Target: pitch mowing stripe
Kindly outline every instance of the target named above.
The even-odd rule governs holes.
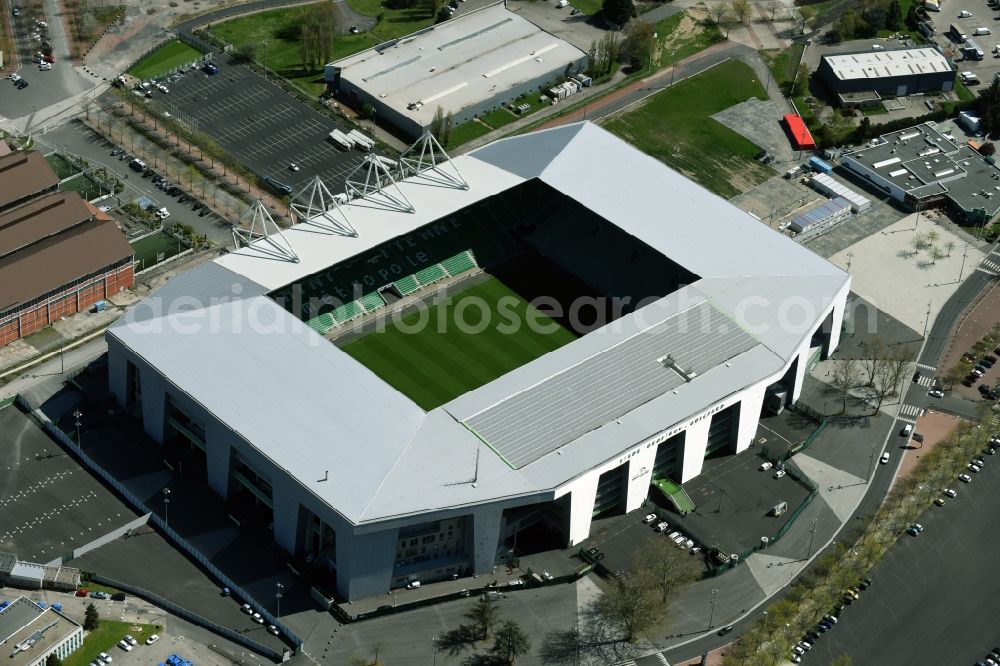
[[[476,372],[468,367],[465,362],[457,362],[449,363],[445,368],[440,362],[442,355],[442,345],[452,342],[448,336],[443,336],[433,333],[429,335],[403,335],[396,338],[397,344],[405,342],[415,358],[433,368],[431,377],[438,383],[463,391],[480,380]],[[457,348],[452,356],[455,361],[469,361],[465,357],[468,352]]]
[[[382,335],[376,335],[345,347],[344,351],[348,353],[371,370],[389,384],[413,400],[424,409],[431,409],[447,401],[453,393],[453,389],[442,386],[435,380],[434,376],[437,366],[421,367],[423,364],[414,363],[412,358],[408,358],[395,347],[393,340],[387,339]],[[428,368],[433,372],[427,373]],[[405,372],[400,370],[405,367]]]

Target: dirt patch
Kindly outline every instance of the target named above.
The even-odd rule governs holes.
[[[662,47],[668,51],[673,47],[692,39],[702,32],[703,28],[699,24],[690,14],[694,11],[694,7],[683,14],[681,19],[676,29],[671,33],[669,37],[662,42]]]
[[[924,442],[920,444],[911,441],[909,446],[904,452],[896,482],[912,473],[922,457],[928,454],[937,445],[948,438],[949,433],[963,421],[957,417],[932,411],[928,411],[924,416],[918,418],[913,432],[924,435]]]

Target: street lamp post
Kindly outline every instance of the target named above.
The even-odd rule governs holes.
[[[84,415],[77,408],[73,413],[75,420],[75,424],[77,439],[77,445],[82,448],[81,435],[81,417]]]
[[[282,597],[282,590],[284,587],[282,583],[278,582],[276,584],[277,591],[276,592],[276,619],[280,618],[280,601]]]
[[[433,650],[433,666],[436,666],[436,659],[438,651],[438,647],[437,638],[433,636],[432,640]]]
[[[866,484],[870,482],[873,472],[874,468],[876,451],[877,443],[873,443],[870,456],[870,466],[868,474],[866,478]]]
[[[712,597],[711,600],[711,607],[709,623],[709,629],[712,629],[714,626],[714,614],[717,601],[717,595],[720,590],[713,588],[711,592]]]
[[[810,533],[810,538],[809,543],[806,560],[807,560],[811,557],[813,545],[813,541],[816,529],[818,518],[813,517],[812,521],[812,525]]]
[[[676,67],[676,51],[672,51],[671,54],[672,62],[670,87],[672,87],[674,83],[674,79]]]
[[[164,521],[166,526],[169,527],[169,507],[170,499],[169,499],[171,492],[169,488],[163,488],[162,492],[164,499]]]

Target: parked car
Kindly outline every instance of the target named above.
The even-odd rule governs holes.
[[[251,606],[246,603],[241,606],[241,611],[246,614],[251,615],[253,611],[252,610]]]
[[[84,587],[80,588],[76,591],[75,596],[80,597],[87,597],[89,593],[88,589]]]
[[[656,521],[657,517],[656,513],[651,513],[646,515],[643,519],[643,523],[647,524],[651,524]]]
[[[936,498],[933,502],[936,506],[940,507],[944,506],[946,502],[944,498]]]
[[[942,390],[936,389],[931,389],[928,393],[929,396],[935,398],[943,398],[944,394]]]
[[[129,652],[132,650],[132,645],[127,642],[127,641],[123,639],[118,642],[118,647],[124,651]]]
[[[773,466],[771,462],[767,461],[763,463],[762,463],[759,468],[760,471],[765,471],[769,470]]]
[[[945,495],[950,498],[953,498],[957,496],[957,494],[955,490],[948,488],[947,488],[942,491],[944,495]]]
[[[147,645],[151,645],[155,643],[159,640],[159,636],[156,634],[152,634],[146,639],[145,644]]]
[[[655,532],[661,533],[667,530],[669,526],[667,522],[662,521],[654,527]]]
[[[962,473],[963,474],[959,474],[957,478],[962,481],[966,483],[970,483],[971,482],[971,478],[968,474]]]
[[[90,594],[90,597],[95,599],[102,600],[107,599],[108,595],[102,591],[95,591]]]
[[[774,476],[775,479],[779,479],[786,475],[786,471],[783,469],[779,469],[775,471]]]

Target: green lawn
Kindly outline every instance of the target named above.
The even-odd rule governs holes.
[[[161,261],[176,255],[185,250],[185,246],[168,234],[162,232],[158,232],[132,242],[135,259],[138,263],[137,270],[148,268],[157,263],[159,254],[163,254]]]
[[[633,110],[612,117],[602,124],[605,128],[720,195],[729,198],[773,176],[774,172],[753,159],[760,148],[737,133],[714,120],[709,116],[753,97],[766,99],[763,87],[750,67],[739,61],[729,60],[655,95]]]
[[[603,4],[603,0],[570,0],[570,6],[564,8],[556,11],[570,12],[572,8],[578,9],[583,13],[589,15],[596,15],[602,8]]]
[[[471,120],[455,126],[448,141],[447,147],[456,147],[474,139],[482,136],[492,131],[489,127],[475,120]]]
[[[276,73],[314,95],[319,96],[326,88],[323,69],[313,69],[303,66],[299,40],[293,37],[294,27],[308,7],[298,6],[266,11],[237,18],[212,26],[211,31],[216,37],[238,48],[249,41],[258,45],[257,61]],[[350,0],[350,5],[355,11],[370,16],[383,16],[372,31],[354,35],[338,35],[332,40],[330,60],[334,61],[375,46],[381,43],[413,32],[434,22],[423,9],[382,9],[378,0]]]
[[[78,192],[83,199],[89,201],[103,195],[109,193],[109,191],[101,187],[86,174],[81,174],[61,183],[59,187],[60,191],[73,191]]]
[[[101,652],[106,652],[117,658],[121,652],[115,645],[127,634],[132,635],[140,643],[132,650],[139,651],[145,649],[143,643],[148,636],[159,631],[158,627],[146,624],[140,625],[124,622],[102,619],[98,628],[86,635],[82,646],[62,661],[65,666],[86,666],[96,659]],[[156,663],[156,660],[148,660],[148,663]]]
[[[202,58],[203,53],[182,42],[175,40],[164,45],[135,64],[129,71],[133,76],[143,80],[151,79],[166,73],[178,67]]]
[[[495,129],[497,129],[513,122],[519,117],[505,108],[499,108],[480,117],[480,119]]]
[[[60,180],[62,180],[81,172],[81,170],[69,162],[61,155],[57,153],[51,153],[44,157]]]
[[[795,43],[785,49],[763,52],[764,57],[770,66],[774,82],[779,86],[790,83],[796,75],[797,65],[800,61],[801,55],[805,45],[799,43]]]
[[[372,333],[344,345],[343,350],[428,411],[576,339],[572,333],[538,311],[498,280],[491,278],[461,292],[447,302],[433,305],[424,313],[416,312],[388,325],[384,331]],[[539,323],[552,330],[544,332],[526,324],[529,310]],[[510,321],[520,322],[520,326],[510,327]]]

